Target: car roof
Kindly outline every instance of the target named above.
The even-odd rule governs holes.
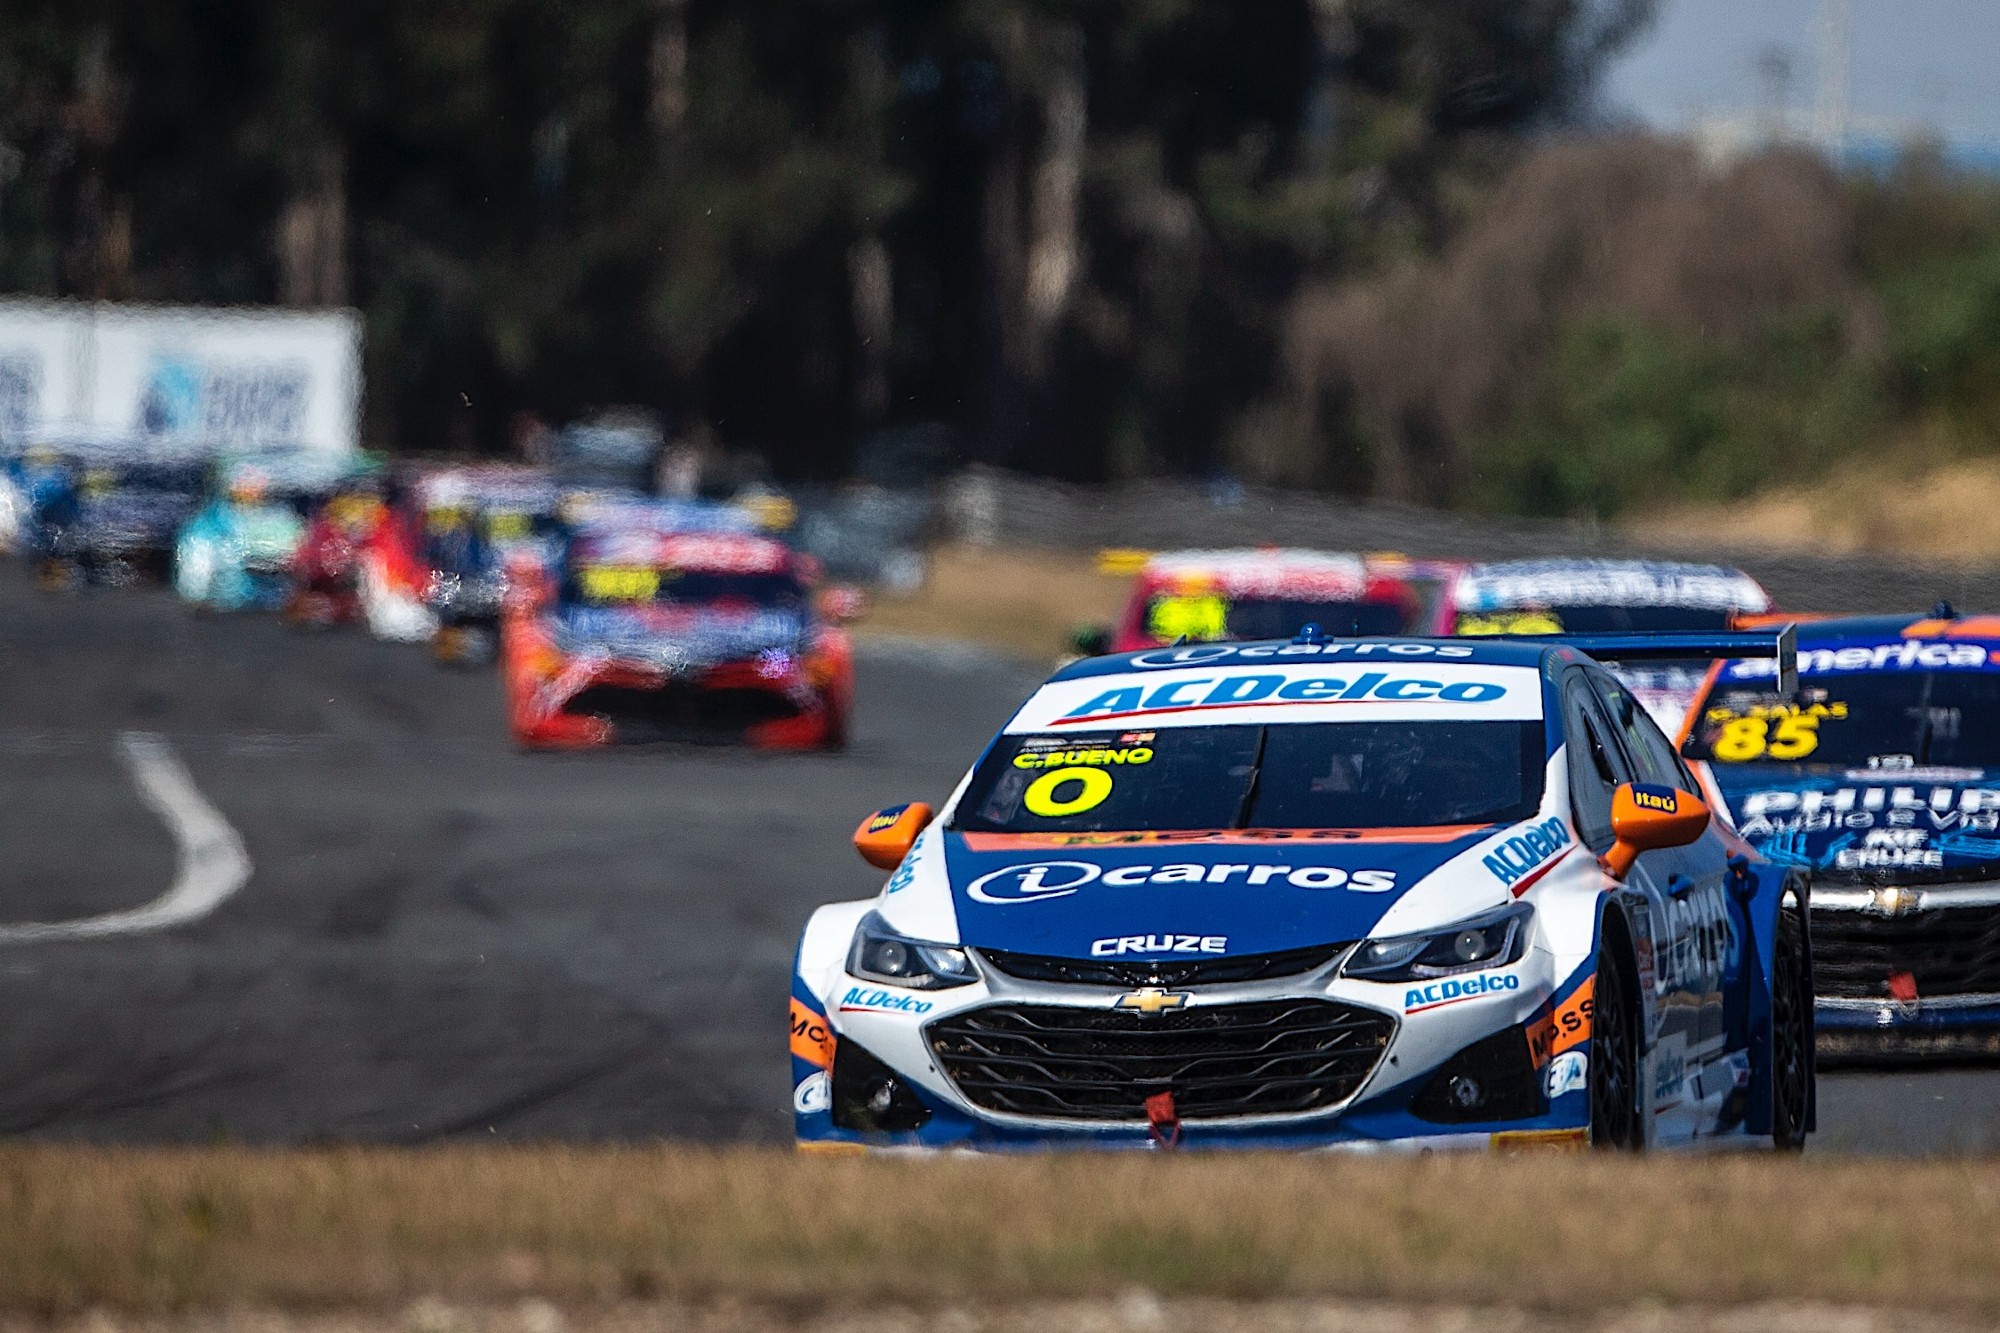
[[[1145,572],[1166,575],[1223,573],[1277,566],[1315,570],[1350,572],[1358,576],[1366,569],[1365,560],[1357,553],[1286,547],[1244,547],[1240,548],[1193,549],[1155,552],[1146,561]]]
[[[1635,606],[1656,605],[1759,612],[1770,608],[1769,594],[1749,574],[1730,566],[1694,562],[1620,558],[1581,557],[1515,560],[1477,564],[1465,570],[1454,586],[1453,601],[1459,610],[1499,610],[1527,602],[1596,601]]]
[[[1049,678],[1050,682],[1126,674],[1141,675],[1176,666],[1296,666],[1321,661],[1396,663],[1410,668],[1432,660],[1457,664],[1540,668],[1547,654],[1562,651],[1558,644],[1494,638],[1385,637],[1329,638],[1306,643],[1297,638],[1179,645],[1082,659],[1064,666]]]
[[[1848,616],[1800,622],[1797,629],[1799,647],[1909,638],[1916,639],[1973,641],[2000,641],[2000,615],[1980,614],[1942,618],[1928,615],[1904,614]]]

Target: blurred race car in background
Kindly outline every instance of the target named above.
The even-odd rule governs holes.
[[[1459,580],[1468,566],[1467,562],[1410,557],[1398,552],[1369,552],[1364,558],[1369,575],[1395,581],[1408,589],[1416,606],[1403,632],[1414,635],[1450,635],[1457,617],[1452,596]]]
[[[265,450],[225,457],[216,468],[213,497],[180,528],[175,544],[174,585],[184,602],[210,610],[279,610],[293,597],[294,560],[306,532],[306,517],[359,463],[352,457],[320,450]]]
[[[1576,647],[1559,643],[1325,638],[1307,633],[1287,641],[1193,645],[1083,660],[1058,671],[1001,730],[935,816],[920,802],[879,810],[856,830],[856,849],[891,876],[875,899],[822,906],[807,923],[796,955],[789,1020],[795,1130],[802,1147],[1382,1148],[1800,1146],[1815,1117],[1807,880],[1759,856],[1712,814],[1693,775],[1623,685]],[[1673,651],[1786,653],[1786,639],[1684,637]]]
[[[203,499],[209,456],[200,450],[137,440],[110,440],[36,451],[28,463],[30,508],[21,538],[44,588],[73,588],[87,582],[116,586],[166,578],[174,557],[174,535]]]
[[[1958,617],[1947,615],[1851,618],[1802,625],[1799,634],[1800,691],[1774,695],[1768,662],[1731,661],[1715,676],[1693,710],[1685,754],[1706,764],[1745,839],[1775,862],[1807,869],[1812,874],[1813,944],[1822,1050],[1842,1054],[2000,1053],[2000,616]]]
[[[435,621],[434,654],[443,663],[468,665],[490,663],[497,655],[501,614],[507,588],[506,564],[522,553],[542,559],[552,556],[557,490],[546,470],[503,464],[438,467],[421,475],[411,489],[413,520],[399,530],[415,544],[409,562],[422,580],[420,595]]]
[[[821,611],[816,564],[760,529],[754,516],[739,508],[703,502],[592,498],[564,506],[553,561],[518,551],[508,570],[510,586],[501,635],[502,668],[514,737],[526,747],[570,748],[676,739],[739,739],[774,748],[839,748],[847,738],[852,696],[852,661],[848,637]]]
[[[1596,558],[1564,558],[1481,563],[1463,570],[1454,584],[1449,632],[1465,636],[1535,636],[1613,632],[1719,632],[1773,609],[1769,594],[1748,574],[1726,566],[1668,561]],[[1708,663],[1692,659],[1678,662],[1610,663],[1667,735],[1680,735],[1688,708],[1701,687]]]
[[[1199,643],[1289,637],[1311,623],[1330,635],[1388,635],[1427,631],[1425,601],[1402,576],[1406,567],[1391,573],[1355,554],[1271,547],[1163,552],[1142,557],[1126,608],[1116,625],[1079,630],[1074,643],[1081,653],[1133,652],[1183,641]]]
[[[144,580],[165,580],[169,574],[178,530],[203,501],[210,458],[206,451],[151,442],[109,441],[38,451],[30,466],[30,510],[21,545],[36,562],[39,580],[46,589],[72,588],[86,583],[120,587]]]

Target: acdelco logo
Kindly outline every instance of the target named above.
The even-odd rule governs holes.
[[[919,999],[912,995],[878,988],[870,989],[850,987],[843,997],[840,1006],[842,1012],[874,1012],[926,1014],[934,1007],[932,1002]]]
[[[1410,703],[1429,702],[1480,704],[1496,702],[1508,693],[1507,687],[1493,681],[1458,681],[1449,683],[1366,670],[1350,678],[1316,677],[1294,678],[1273,673],[1187,678],[1149,688],[1143,685],[1119,686],[1102,692],[1077,709],[1055,720],[1054,725],[1157,713],[1255,705],[1275,706],[1373,701]]]
[[[1572,836],[1560,817],[1552,817],[1521,834],[1508,839],[1483,858],[1483,865],[1505,886],[1511,886],[1535,869],[1556,852],[1570,845]]]
[[[1462,979],[1451,979],[1425,986],[1407,988],[1404,1001],[1406,1013],[1415,1013],[1491,994],[1519,990],[1520,982],[1517,975],[1481,973]]]

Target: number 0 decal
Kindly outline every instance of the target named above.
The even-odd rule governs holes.
[[[1087,812],[1101,804],[1111,793],[1114,783],[1112,776],[1102,768],[1070,767],[1044,773],[1028,786],[1023,795],[1023,803],[1027,810],[1038,816],[1056,818]],[[1080,784],[1075,793],[1058,798],[1058,790],[1070,783]]]

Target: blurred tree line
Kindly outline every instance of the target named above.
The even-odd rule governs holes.
[[[1739,158],[1705,159],[1693,144],[1634,135],[1550,141],[1521,156],[1438,251],[1350,280],[1308,284],[1291,306],[1285,336],[1287,382],[1264,411],[1263,429],[1281,474],[1347,491],[1515,513],[1602,518],[1658,510],[1663,502],[1725,503],[1762,490],[1910,482],[1928,470],[2000,455],[2000,179],[1950,166],[1937,146],[1910,145],[1888,170],[1839,173],[1820,155],[1783,145]]]
[[[604,404],[648,405],[677,428],[764,453],[789,477],[840,476],[871,431],[939,421],[954,428],[962,457],[1084,479],[1214,469],[1396,494],[1428,495],[1426,461],[1371,426],[1364,392],[1326,376],[1309,327],[1315,292],[1436,255],[1519,152],[1520,132],[1562,123],[1585,106],[1601,63],[1649,17],[1649,0],[126,0],[0,0],[0,291],[178,302],[355,304],[367,319],[370,438],[399,449],[500,449],[518,410],[559,421]]]

